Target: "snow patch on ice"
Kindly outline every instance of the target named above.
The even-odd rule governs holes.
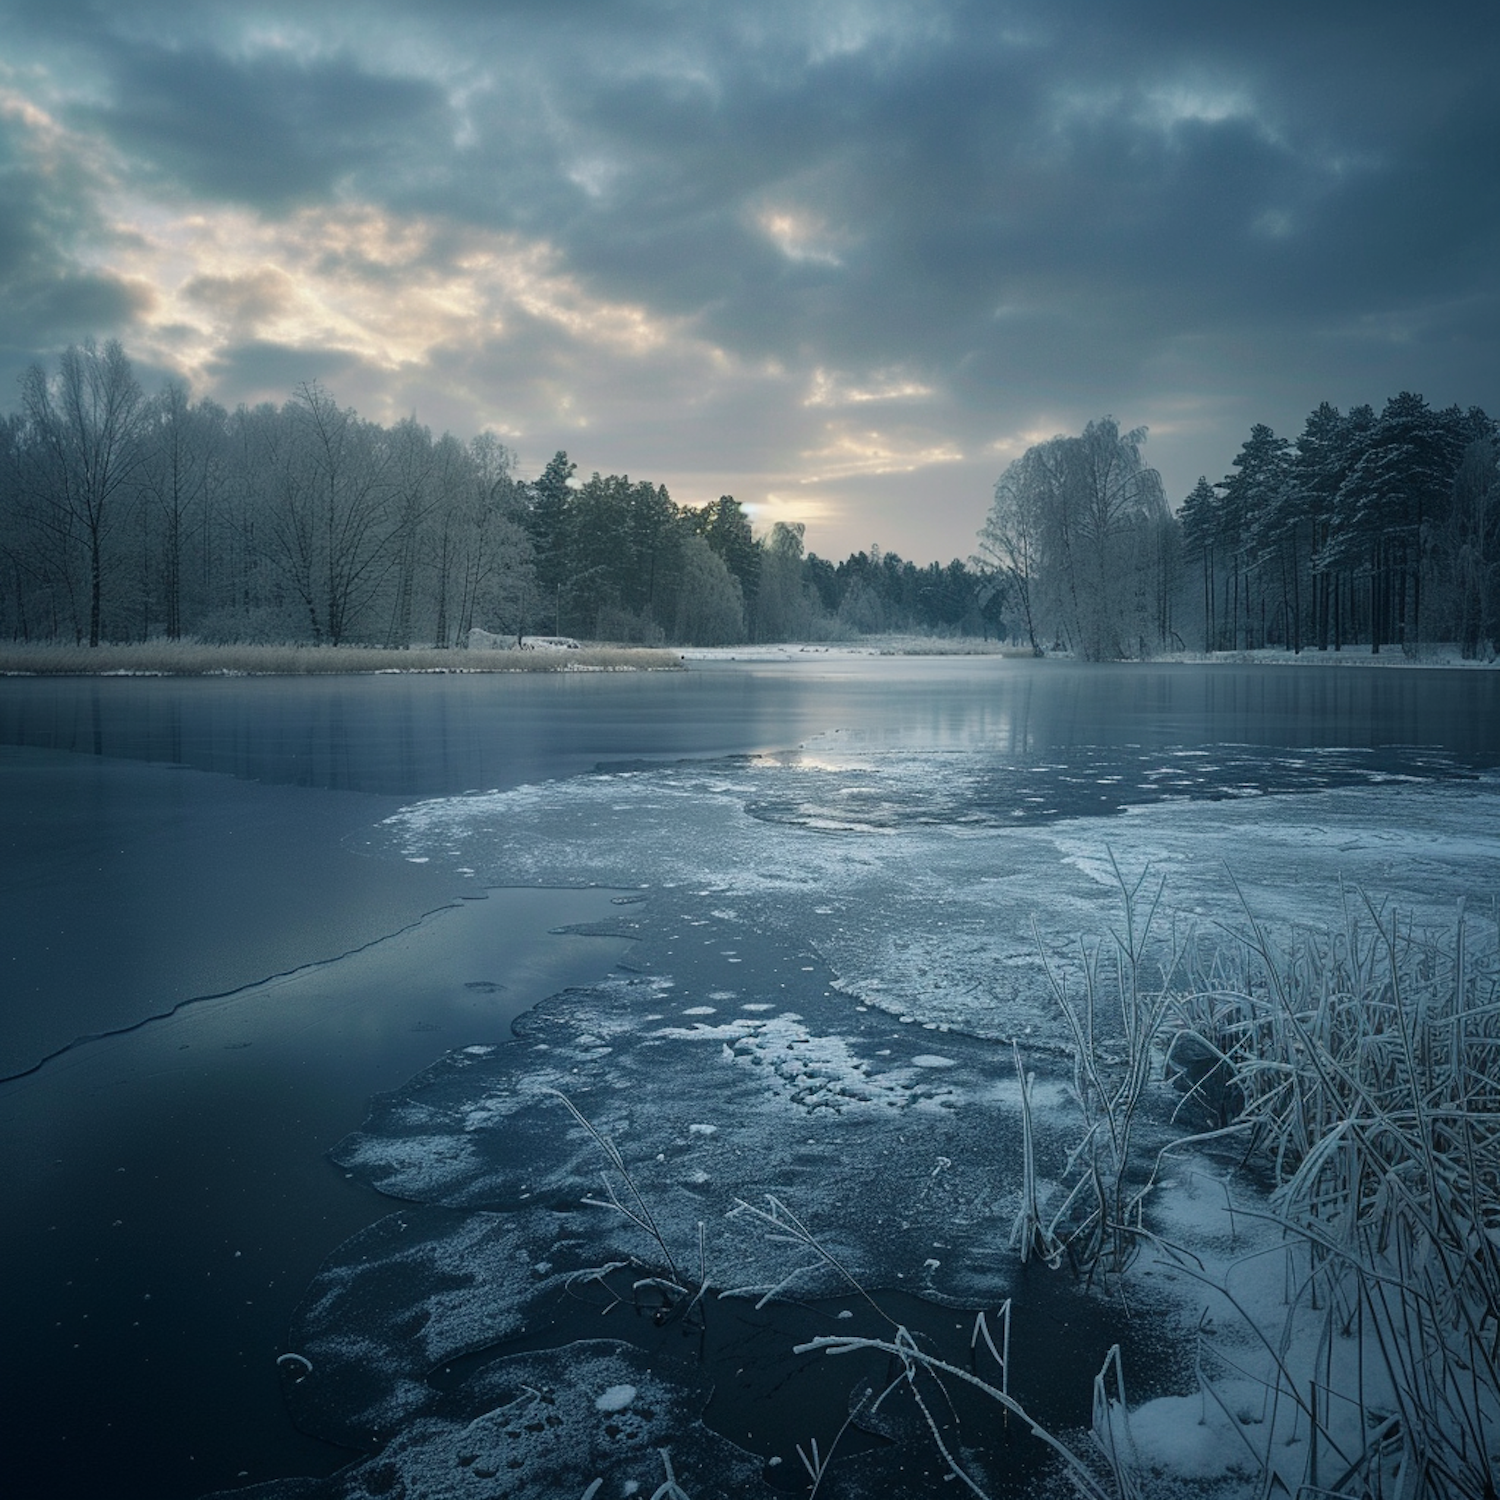
[[[637,1392],[635,1385],[618,1384],[609,1387],[594,1399],[594,1410],[611,1413],[622,1411],[631,1405],[636,1400]]]

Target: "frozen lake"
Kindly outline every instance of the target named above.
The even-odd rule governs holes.
[[[86,1495],[108,1474],[150,1472],[166,1498],[334,1468],[350,1456],[291,1428],[275,1366],[294,1309],[325,1257],[392,1209],[370,1183],[428,1203],[499,1203],[522,1190],[491,1163],[444,1179],[388,1119],[341,1149],[341,1170],[322,1156],[363,1121],[367,1104],[454,1049],[504,1042],[513,1018],[565,988],[587,998],[548,1008],[534,1023],[595,1092],[651,1066],[702,1076],[705,1052],[772,1068],[791,1013],[816,1064],[740,1102],[768,1134],[814,1107],[818,1091],[902,1109],[982,1098],[992,1073],[1002,1114],[1012,1038],[1046,1056],[1066,1041],[1042,984],[1033,931],[1063,960],[1076,934],[1104,932],[1116,910],[1109,854],[1133,875],[1148,863],[1167,878],[1166,906],[1184,922],[1234,918],[1231,869],[1256,913],[1276,922],[1332,920],[1344,879],[1433,921],[1500,885],[1500,675],[1475,672],[1120,666],[1021,661],[815,658],[791,663],[720,663],[662,676],[394,677],[292,680],[11,680],[0,684],[0,818],[9,869],[0,1058],[6,1151],[5,1267],[25,1293],[6,1357],[5,1392],[22,1492]],[[954,1300],[996,1291],[983,1215],[941,1255],[899,1235],[852,1237],[866,1276],[884,1256]],[[841,1196],[829,1144],[762,1168],[828,1206]],[[720,1124],[685,1116],[704,1178],[732,1187]],[[504,1050],[475,1062],[475,1096],[514,1088]],[[962,1133],[940,1153],[963,1189]],[[306,1425],[333,1436],[334,1417],[302,1414]],[[595,1032],[617,1027],[613,1058]]]

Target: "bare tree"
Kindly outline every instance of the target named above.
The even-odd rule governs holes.
[[[395,518],[393,541],[395,584],[391,620],[387,633],[387,645],[410,646],[413,636],[413,612],[422,530],[440,500],[435,484],[437,457],[430,429],[419,424],[413,416],[402,421],[389,435]]]
[[[169,639],[178,640],[183,633],[184,604],[191,574],[190,559],[194,543],[203,544],[211,491],[221,473],[222,411],[215,407],[202,408],[191,405],[185,385],[170,380],[146,406],[143,424],[143,458],[139,482],[150,513],[157,518],[160,528],[155,560],[163,624]]]
[[[1072,636],[1087,659],[1100,660],[1130,655],[1144,639],[1150,612],[1146,585],[1155,548],[1151,527],[1167,510],[1159,474],[1141,460],[1140,449],[1146,438],[1145,427],[1121,434],[1113,417],[1089,423],[1080,438],[1068,440],[1064,459],[1069,516],[1074,521]]]
[[[1020,610],[1033,655],[1044,654],[1038,635],[1037,609],[1033,596],[1042,565],[1041,546],[1042,502],[1046,491],[1043,453],[1036,447],[1009,465],[995,485],[993,505],[979,534],[977,565],[1000,576],[1007,595]]]
[[[996,486],[995,502],[980,537],[981,556],[1004,573],[1024,614],[1034,650],[1041,631],[1058,636],[1086,659],[1101,660],[1139,653],[1162,628],[1167,557],[1162,530],[1172,524],[1159,476],[1140,459],[1145,428],[1122,434],[1113,418],[1090,422],[1079,437],[1056,437],[1033,447],[1009,467]]]
[[[99,645],[108,542],[131,495],[130,485],[142,461],[143,395],[120,344],[112,339],[100,349],[91,340],[63,351],[57,376],[50,380],[40,366],[32,366],[22,378],[22,402],[31,445],[28,468],[34,492],[50,512],[54,534],[66,545],[74,539],[87,552],[88,644]]]
[[[523,494],[512,477],[513,455],[492,433],[480,433],[466,448],[468,481],[460,493],[463,557],[459,634],[464,638],[481,615],[520,638],[536,599],[533,542],[524,525],[525,511]]]
[[[303,384],[280,414],[281,420],[263,423],[266,508],[272,554],[288,585],[305,609],[313,641],[339,645],[380,591],[393,561],[392,532],[389,522],[389,446],[379,441],[380,431],[342,408],[318,384]]]

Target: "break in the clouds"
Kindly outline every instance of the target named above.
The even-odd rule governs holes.
[[[1149,452],[1178,500],[1200,472],[1220,476],[1255,420],[1293,433],[1316,402],[1377,402],[1406,387],[1433,401],[1500,407],[1499,13],[1492,4],[1328,4],[888,3],[627,3],[167,4],[144,0],[0,0],[0,381],[85,335],[120,336],[148,379],[172,371],[223,402],[278,400],[313,378],[369,416],[501,434],[532,473],[560,446],[588,469],[653,478],[689,504],[734,492],[762,519],[805,519],[811,546],[830,555],[876,540],[922,562],[968,554],[998,470],[1030,442],[1107,413],[1152,428]]]

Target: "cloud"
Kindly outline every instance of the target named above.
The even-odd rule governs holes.
[[[320,383],[335,390],[347,405],[345,378],[354,372],[357,362],[347,351],[312,349],[253,339],[244,343],[222,345],[208,363],[217,388],[230,404],[254,405],[266,401],[280,406],[300,384]]]
[[[844,422],[831,422],[825,425],[819,446],[802,454],[808,468],[804,482],[809,483],[868,475],[908,474],[937,465],[961,462],[964,453],[940,434],[907,427],[896,430],[860,427]]]
[[[407,140],[446,125],[444,94],[426,80],[371,74],[347,56],[305,59],[279,47],[236,58],[204,46],[173,48],[121,42],[106,57],[112,90],[110,102],[79,111],[167,188],[208,199],[276,209],[316,199],[367,172],[400,174]]]
[[[246,273],[236,274],[201,273],[192,277],[180,288],[180,294],[188,303],[197,305],[232,329],[252,331],[287,314],[300,301],[298,284],[290,274],[278,267],[265,266]]]
[[[149,312],[156,298],[152,286],[98,263],[97,246],[111,237],[108,225],[93,211],[92,200],[106,176],[87,146],[0,77],[0,306],[5,309],[0,325],[0,348],[21,364],[58,342],[111,334]]]
[[[839,407],[877,403],[917,401],[937,395],[935,388],[915,376],[900,369],[872,370],[862,381],[852,381],[840,372],[830,372],[819,367],[813,371],[811,386],[803,404],[810,407]]]
[[[585,468],[625,469],[773,508],[804,496],[839,537],[871,540],[859,507],[899,528],[882,544],[963,554],[1015,435],[1073,429],[1106,412],[1154,427],[1151,455],[1178,496],[1203,468],[1221,474],[1254,420],[1293,430],[1317,400],[1378,402],[1396,388],[1498,408],[1494,271],[1500,247],[1493,141],[1500,136],[1500,97],[1492,87],[1500,14],[1476,2],[1420,11],[1394,0],[1231,9],[1160,0],[1119,7],[1096,0],[756,0],[618,0],[572,6],[371,0],[361,4],[3,0],[9,49],[0,268],[7,294],[0,341],[16,358],[86,333],[123,332],[134,349],[222,394],[260,388],[277,373],[323,378],[370,414],[500,430],[535,467],[567,445]]]

